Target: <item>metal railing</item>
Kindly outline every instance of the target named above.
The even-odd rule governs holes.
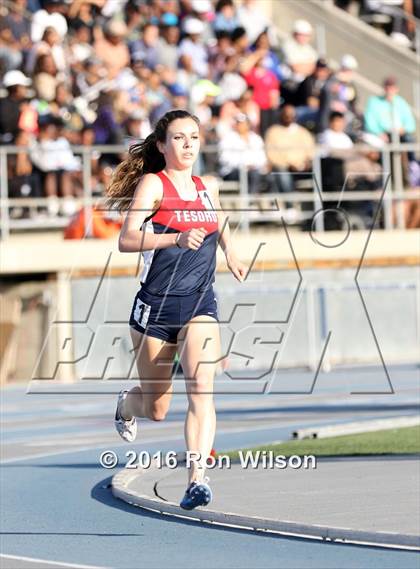
[[[307,172],[308,178],[303,189],[288,193],[274,193],[250,194],[248,190],[247,168],[241,167],[237,183],[220,180],[221,199],[222,207],[227,206],[231,222],[238,222],[243,230],[248,231],[251,221],[272,222],[280,219],[279,210],[288,213],[283,203],[288,202],[295,204],[312,204],[312,209],[298,212],[295,223],[300,223],[313,217],[314,212],[322,209],[323,201],[351,202],[380,201],[383,197],[384,229],[394,229],[393,205],[396,210],[396,228],[405,229],[404,201],[420,199],[420,188],[408,189],[404,187],[402,160],[402,154],[408,151],[420,152],[420,144],[405,144],[390,144],[380,149],[373,149],[366,145],[356,145],[353,150],[365,150],[369,148],[382,155],[381,184],[381,189],[373,190],[354,191],[343,188],[339,191],[324,191],[329,189],[323,187],[321,161],[325,156],[327,150],[321,146],[316,146],[312,172]],[[10,219],[10,208],[20,206],[34,208],[48,204],[49,197],[37,198],[10,198],[8,188],[9,184],[7,164],[8,156],[27,151],[27,148],[9,145],[0,146],[0,205],[1,239],[7,238],[11,230],[64,227],[68,222],[68,218],[43,218],[41,223],[35,219]],[[104,198],[93,196],[91,158],[99,153],[114,154],[123,154],[128,150],[126,145],[99,145],[97,146],[72,146],[73,153],[81,156],[81,170],[83,186],[83,197],[75,198],[75,204],[85,208],[86,223],[88,227],[93,206]],[[217,154],[217,145],[202,148],[202,154]],[[316,216],[316,230],[320,231],[324,229],[322,216]]]

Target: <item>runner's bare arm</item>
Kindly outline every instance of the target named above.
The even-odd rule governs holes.
[[[119,237],[119,251],[124,252],[137,252],[156,249],[161,249],[175,246],[175,240],[178,235],[177,233],[155,234],[140,229],[145,219],[149,216],[158,208],[163,196],[163,192],[162,183],[158,176],[152,173],[148,173],[141,178],[136,189],[129,209],[127,212]]]
[[[228,267],[238,281],[243,282],[248,272],[248,269],[236,256],[231,238],[228,218],[222,209],[219,197],[219,187],[218,180],[212,176],[203,176],[202,179],[205,186],[210,193],[212,201],[217,213],[218,219],[219,243],[225,255]]]
[[[220,235],[219,239],[219,243],[226,257],[232,252],[233,252],[228,219],[221,206],[219,196],[219,186],[217,178],[210,176],[202,176],[202,180],[206,188],[210,193],[210,195],[218,216],[218,230]]]

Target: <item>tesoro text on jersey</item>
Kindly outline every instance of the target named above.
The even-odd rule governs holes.
[[[177,221],[181,222],[183,221],[188,222],[193,221],[191,222],[202,221],[212,221],[217,222],[217,213],[209,211],[198,210],[194,211],[194,210],[177,210],[174,212],[177,218]]]

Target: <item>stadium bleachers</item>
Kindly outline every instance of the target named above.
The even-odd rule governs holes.
[[[201,119],[203,148],[214,147],[211,153],[204,152],[195,173],[212,173],[219,178],[223,200],[232,210],[244,202],[244,194],[250,194],[251,203],[263,214],[276,194],[290,221],[305,227],[307,197],[299,205],[299,196],[316,191],[309,174],[323,171],[320,163],[330,152],[346,167],[358,161],[364,171],[377,170],[378,189],[383,182],[385,170],[397,155],[402,167],[393,167],[393,186],[399,196],[404,188],[418,189],[420,176],[415,144],[418,137],[415,78],[416,53],[398,44],[393,45],[361,18],[342,9],[345,5],[324,0],[293,1],[223,0],[120,1],[6,0],[1,6],[0,95],[0,158],[2,165],[2,235],[16,229],[64,229],[81,207],[103,196],[113,171],[131,142],[149,135],[159,117],[171,108],[187,108]],[[395,134],[394,124],[372,128],[365,111],[370,99],[383,97],[383,78],[395,84],[393,99],[408,103],[403,131]],[[266,157],[255,166],[248,164],[246,157],[262,147]],[[342,131],[332,128],[329,121],[332,113],[343,115]],[[244,152],[231,153],[228,145],[244,148]],[[306,152],[292,149],[293,144],[310,147]],[[359,148],[360,143],[374,146],[371,152]],[[297,199],[286,199],[285,192],[292,192]],[[261,215],[261,222],[270,222],[270,215]],[[412,144],[396,151],[399,142]],[[271,152],[272,139],[280,146]]]

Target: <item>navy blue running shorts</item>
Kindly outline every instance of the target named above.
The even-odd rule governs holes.
[[[161,339],[173,344],[177,344],[177,335],[184,325],[192,318],[199,315],[208,315],[219,322],[217,302],[213,287],[209,287],[206,291],[198,291],[189,295],[179,296],[172,295],[162,296],[153,295],[140,288],[135,297],[130,316],[129,325],[143,334]]]

